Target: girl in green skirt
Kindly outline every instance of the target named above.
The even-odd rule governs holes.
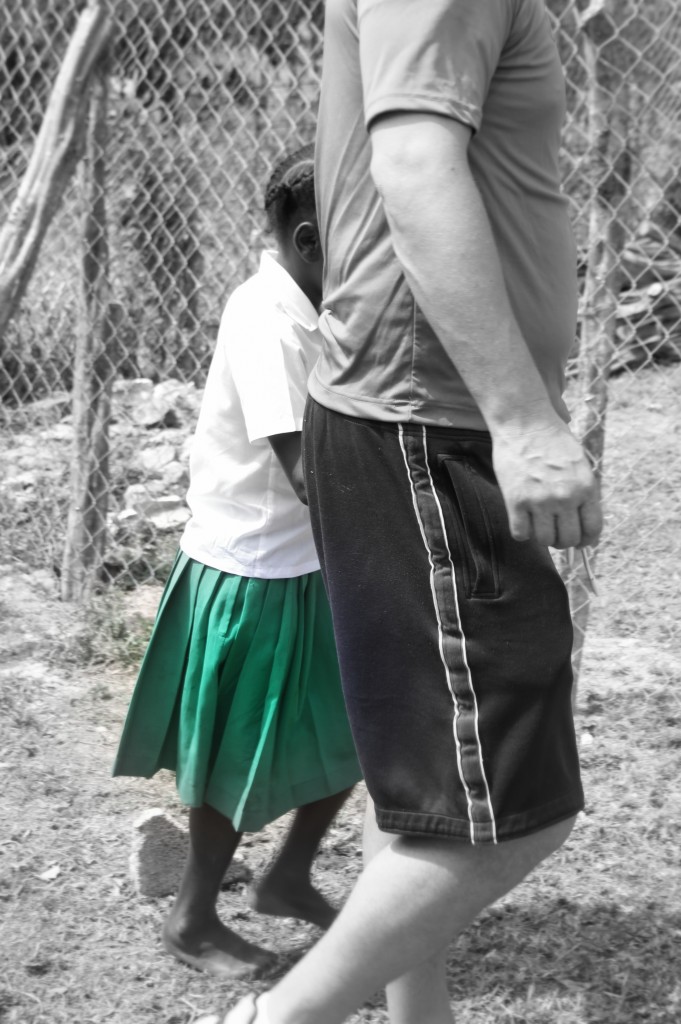
[[[266,188],[265,207],[279,250],[263,253],[258,272],[234,291],[225,308],[208,377],[190,459],[189,518],[129,707],[113,774],[150,777],[162,767],[175,771],[179,797],[189,806],[190,850],[177,898],[163,928],[166,950],[196,968],[231,977],[251,972],[269,962],[271,954],[241,938],[219,921],[216,906],[222,880],[244,831],[255,831],[291,809],[298,809],[283,848],[251,898],[259,912],[295,917],[328,927],[336,912],[310,883],[311,865],[320,840],[360,774],[342,698],[331,620],[312,537],[300,461],[300,443],[307,379],[319,351],[318,310],[321,299],[322,262],[315,210],[312,153],[308,146],[279,163]]]

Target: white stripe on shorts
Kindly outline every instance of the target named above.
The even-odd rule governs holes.
[[[467,801],[471,843],[475,844],[477,840],[476,823],[473,813],[474,801],[470,783],[465,776],[458,726],[461,715],[461,709],[453,683],[451,667],[448,663],[444,645],[444,633],[441,608],[438,599],[435,575],[435,562],[419,503],[419,497],[411,469],[410,457],[417,468],[428,476],[429,496],[434,502],[438,513],[441,530],[441,541],[446,550],[449,570],[448,579],[452,588],[451,594],[456,611],[458,632],[461,638],[461,656],[466,671],[467,683],[474,709],[474,727],[477,749],[477,767],[485,796],[484,803],[490,818],[484,825],[492,828],[493,843],[497,843],[496,823],[483,761],[482,747],[480,742],[478,704],[467,654],[466,641],[461,622],[458,592],[454,565],[446,533],[442,507],[435,489],[427,459],[426,428],[422,426],[422,464],[418,465],[415,452],[408,453],[402,424],[398,424],[400,444],[409,481],[413,505],[430,565],[430,584],[438,630],[439,650],[448,688],[454,706],[453,729],[459,775]],[[476,805],[482,805],[479,798]]]

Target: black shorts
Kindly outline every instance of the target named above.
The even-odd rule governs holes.
[[[584,806],[571,704],[572,628],[567,594],[547,548],[533,542],[517,542],[511,537],[504,505],[492,468],[491,439],[483,432],[364,420],[334,413],[309,399],[304,424],[304,462],[313,527],[332,610],[344,692],[355,743],[381,830],[492,843],[522,836],[574,815]]]

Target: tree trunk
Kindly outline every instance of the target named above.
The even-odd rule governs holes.
[[[42,241],[67,185],[82,154],[87,105],[89,78],[109,35],[111,23],[105,8],[94,0],[90,0],[89,6],[82,12],[55,83],[31,159],[5,224],[0,231],[0,355],[6,327],[23,295],[35,265]]]

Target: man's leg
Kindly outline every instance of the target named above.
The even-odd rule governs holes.
[[[342,912],[318,945],[274,988],[263,1003],[274,1024],[339,1024],[378,989],[390,985],[391,1008],[408,1015],[427,968],[436,977],[447,945],[487,906],[512,889],[567,837],[582,800],[576,744],[570,717],[570,616],[565,591],[546,549],[512,542],[503,500],[494,484],[489,437],[482,434],[362,421],[326,410],[310,399],[306,414],[305,459],[311,517],[332,607],[346,702],[367,780],[384,810],[383,823],[398,828],[403,821],[427,831],[434,816],[450,823],[461,839],[395,837],[369,861]],[[496,835],[534,826],[544,806],[561,806],[567,820],[529,835],[495,844]],[[498,793],[489,781],[513,772],[514,795]],[[441,981],[432,1013],[444,1013],[445,990]],[[383,515],[374,514],[379,494]],[[503,581],[503,602],[496,600]]]
[[[484,908],[515,887],[541,861],[560,846],[570,833],[574,818],[530,835],[498,845],[474,846],[450,840],[397,837],[374,856],[361,875],[344,909],[321,941],[269,992],[266,1002],[270,1024],[340,1024],[372,994],[396,979],[402,979],[400,990],[415,989],[413,969],[430,961],[432,971],[443,950]]]
[[[421,1024],[452,1024],[453,1018],[450,1006],[446,977],[447,945],[442,950],[406,974],[396,979],[386,986],[386,994],[391,1024],[414,1024],[417,1020]],[[363,844],[364,864],[368,864],[376,855],[396,838],[393,834],[382,832],[376,823],[373,801],[368,795],[364,825]]]

